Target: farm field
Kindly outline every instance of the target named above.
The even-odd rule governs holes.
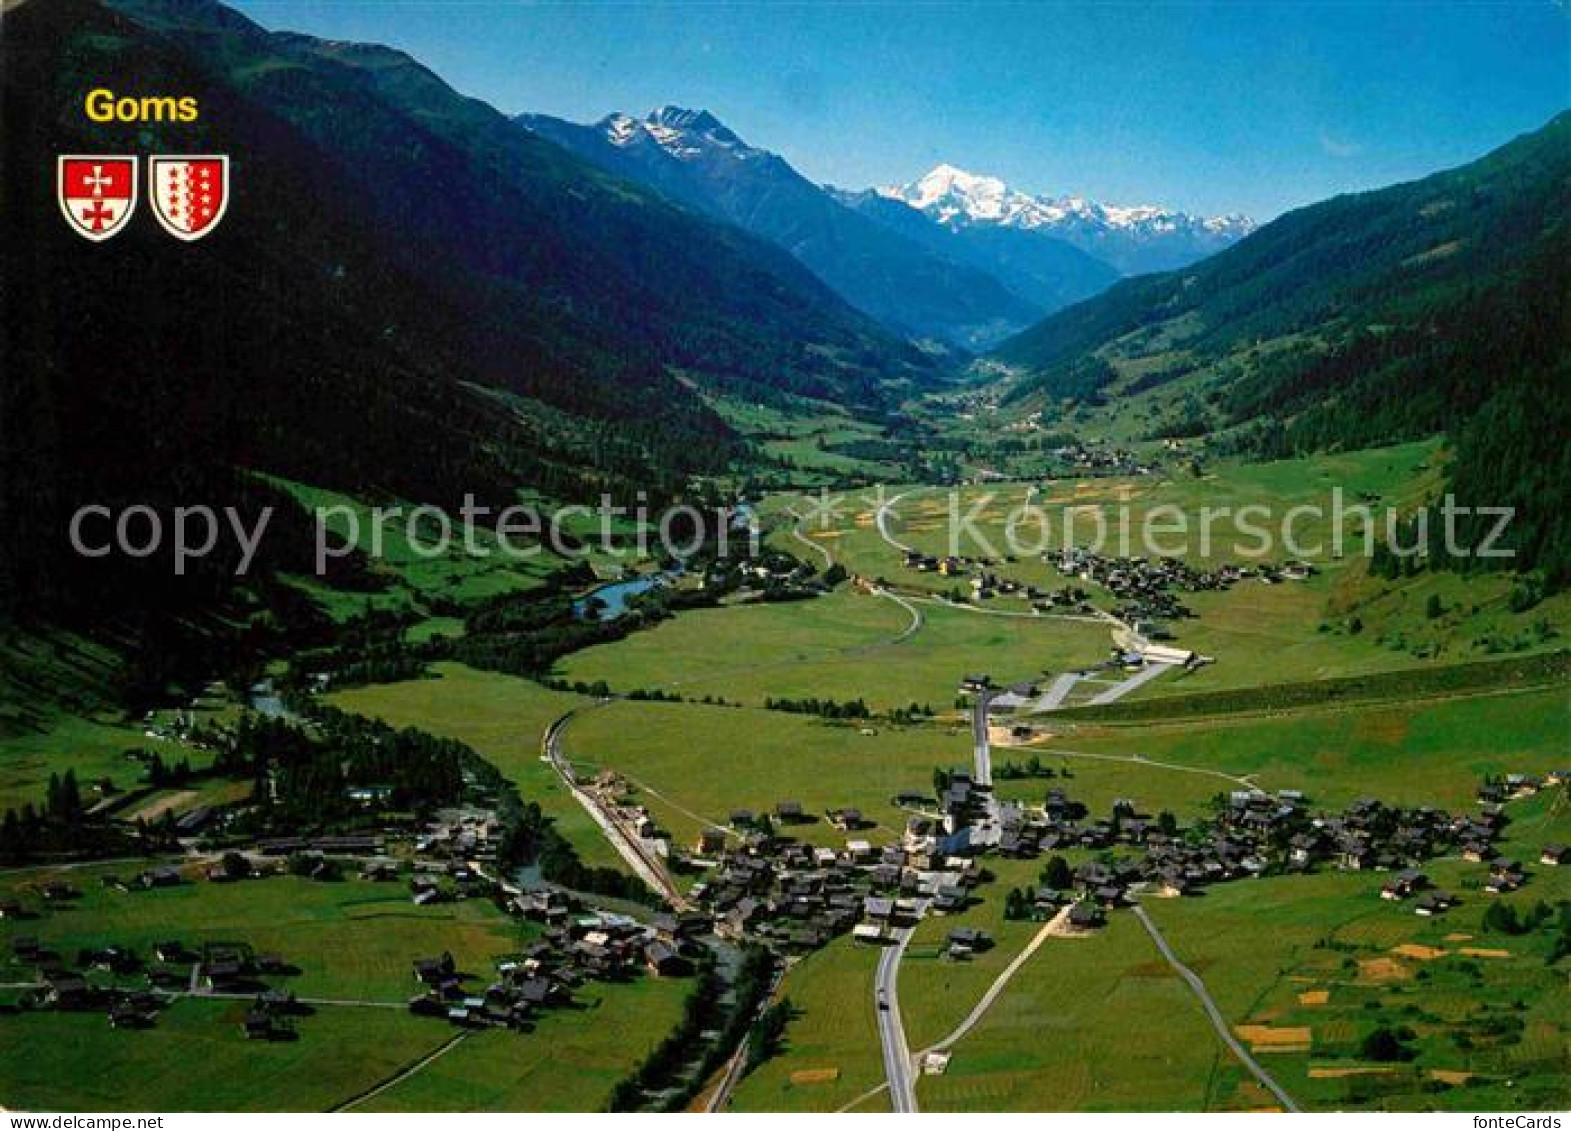
[[[367,1090],[438,1048],[451,1034],[442,1024],[394,1010],[332,1009],[300,1020],[301,1039],[290,1042],[246,1041],[240,1029],[247,1006],[245,1002],[185,1000],[164,1011],[154,1029],[138,1031],[111,1030],[101,1014],[30,1013],[0,1017],[0,1103],[11,1109],[55,1111],[204,1111],[325,1111]]]
[[[1330,872],[1218,886],[1199,900],[1149,900],[1146,907],[1180,957],[1200,973],[1225,1014],[1244,1035],[1258,1034],[1257,1046],[1277,1044],[1266,1064],[1303,1107],[1486,1110],[1517,1104],[1530,1108],[1564,1109],[1568,1100],[1563,1013],[1558,1006],[1565,976],[1546,966],[1547,934],[1503,935],[1482,925],[1484,909],[1496,900],[1525,912],[1541,900],[1552,906],[1571,897],[1571,884],[1563,869],[1531,868],[1542,842],[1567,839],[1571,825],[1562,789],[1556,796],[1561,811],[1551,817],[1547,802],[1512,803],[1515,819],[1501,850],[1530,863],[1531,880],[1509,896],[1489,896],[1479,889],[1485,866],[1456,860],[1435,861],[1424,869],[1436,885],[1460,896],[1460,905],[1434,920],[1414,916],[1410,905],[1379,900],[1380,874]],[[1361,1041],[1377,1026],[1412,1029],[1415,1059],[1399,1064],[1374,1064],[1360,1054]]]
[[[1204,1110],[1212,1077],[1219,1067],[1221,1047],[1187,988],[1168,969],[1137,922],[1127,914],[1115,916],[1105,928],[1090,938],[1050,938],[1022,969],[986,1015],[957,1046],[945,1074],[920,1078],[916,1092],[925,1111]]]
[[[290,876],[267,877],[234,883],[188,882],[175,887],[125,893],[99,884],[98,877],[116,869],[57,872],[38,871],[5,877],[5,889],[31,907],[45,907],[39,919],[0,922],[0,948],[9,962],[11,939],[20,935],[35,936],[44,947],[73,957],[80,948],[124,944],[146,955],[158,941],[173,938],[194,949],[205,943],[245,942],[261,953],[276,953],[301,971],[281,983],[301,997],[331,997],[401,1005],[411,993],[410,964],[415,958],[450,950],[463,970],[483,976],[491,972],[495,958],[516,951],[534,932],[506,916],[486,901],[465,901],[416,907],[403,884],[347,880],[326,883]],[[54,878],[64,878],[82,891],[79,899],[45,905],[27,894],[30,888]]]
[[[1295,709],[1273,715],[1120,725],[1063,722],[1039,754],[1050,765],[1056,749],[1119,757],[1134,756],[1250,777],[1265,789],[1304,789],[1319,806],[1338,807],[1359,796],[1376,796],[1392,803],[1468,806],[1485,773],[1542,773],[1566,763],[1566,735],[1571,732],[1571,700],[1562,686],[1538,690],[1509,691],[1425,702]],[[1069,759],[1078,771],[1082,761]]]
[[[138,786],[143,766],[125,757],[127,750],[139,749],[158,754],[168,762],[187,760],[198,770],[211,763],[211,755],[173,739],[149,739],[141,729],[107,717],[92,718],[59,716],[46,723],[43,730],[0,738],[0,811],[43,802],[49,774],[73,771],[88,805],[98,800],[90,787],[101,779],[109,779],[121,793]]]
[[[485,1111],[602,1111],[613,1087],[678,1023],[690,980],[642,978],[630,983],[589,983],[577,993],[578,1008],[546,1012],[530,1033],[478,1032],[424,1069],[353,1108],[356,1112]]]
[[[844,938],[794,964],[781,989],[797,1011],[787,1030],[784,1050],[744,1078],[735,1094],[732,1110],[739,1112],[770,1111],[832,1112],[852,1103],[884,1081],[872,985],[878,952]],[[859,1112],[889,1112],[887,1092],[866,1099],[853,1109]]]

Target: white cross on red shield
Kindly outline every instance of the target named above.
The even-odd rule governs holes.
[[[57,196],[63,214],[76,232],[89,240],[102,241],[114,235],[124,227],[135,208],[137,197],[137,156],[103,155],[61,155],[57,164]]]
[[[210,234],[217,226],[227,208],[230,192],[228,156],[222,155],[177,155],[150,157],[150,191],[154,213],[165,231],[183,240],[195,240]]]

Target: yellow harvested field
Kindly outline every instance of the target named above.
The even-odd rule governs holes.
[[[1392,948],[1392,953],[1405,957],[1416,959],[1422,961],[1428,961],[1443,957],[1449,952],[1444,949],[1412,943],[1406,943]]]
[[[1454,1086],[1464,1085],[1476,1075],[1470,1071],[1432,1069],[1428,1075],[1433,1079]]]
[[[1310,1068],[1308,1072],[1308,1077],[1316,1079],[1335,1079],[1355,1076],[1388,1074],[1394,1071],[1391,1067],[1371,1066],[1354,1066],[1350,1067],[1332,1067]]]
[[[1306,1026],[1275,1027],[1268,1025],[1253,1024],[1237,1026],[1235,1031],[1240,1038],[1249,1042],[1255,1051],[1280,1051],[1284,1049],[1307,1050],[1312,1042],[1312,1029]]]
[[[1329,997],[1329,991],[1324,989],[1300,992],[1297,996],[1298,1003],[1303,1006],[1315,1006],[1327,1004]]]
[[[1444,941],[1449,942],[1459,942],[1470,941],[1473,937],[1471,934],[1456,932],[1445,935]]]
[[[1375,983],[1406,980],[1412,976],[1412,971],[1401,963],[1389,958],[1376,958],[1358,960],[1360,981]]]
[[[828,1068],[796,1070],[790,1073],[790,1079],[793,1084],[806,1085],[828,1083],[838,1080],[840,1075],[840,1068]]]
[[[1510,950],[1491,948],[1461,947],[1458,953],[1465,956],[1479,958],[1508,958],[1512,956]]]

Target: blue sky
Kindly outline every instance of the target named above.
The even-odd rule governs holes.
[[[234,5],[266,26],[401,46],[461,90],[510,113],[530,110],[582,121],[671,103],[708,108],[751,143],[777,151],[812,179],[855,188],[913,179],[940,161],[999,176],[1024,191],[1080,194],[1114,204],[1158,203],[1203,212],[1242,211],[1262,219],[1332,194],[1405,180],[1471,159],[1571,105],[1571,11],[1564,0],[1381,3],[1353,0],[1315,2],[995,3],[515,3],[498,0],[239,0]]]

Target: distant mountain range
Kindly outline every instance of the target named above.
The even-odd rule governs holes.
[[[876,189],[879,196],[905,204],[953,230],[1002,228],[1054,236],[1109,263],[1125,276],[1175,269],[1222,250],[1254,230],[1255,222],[1242,215],[1202,217],[1157,206],[1120,207],[1101,204],[1075,196],[1052,197],[1027,195],[992,177],[976,175],[942,163],[915,182]]]
[[[989,273],[848,208],[800,174],[776,154],[749,145],[708,112],[668,106],[640,118],[617,113],[588,126],[542,115],[521,115],[517,121],[610,173],[641,183],[694,210],[733,224],[786,250],[853,305],[897,332],[969,349],[989,346],[1059,306],[1015,291]],[[1111,281],[1090,258],[1081,257],[1097,282],[1073,294],[1083,298]]]
[[[896,332],[970,349],[985,348],[1043,315],[1094,295],[1123,275],[1179,267],[1228,246],[1254,227],[1243,217],[1202,218],[1162,208],[1113,208],[1074,198],[1051,200],[1015,192],[996,179],[975,176],[945,164],[910,185],[857,192],[812,184],[779,155],[750,145],[708,111],[666,105],[640,118],[618,112],[587,126],[543,115],[523,114],[516,121],[615,174],[640,182],[677,202],[733,224],[786,249],[845,299]]]

